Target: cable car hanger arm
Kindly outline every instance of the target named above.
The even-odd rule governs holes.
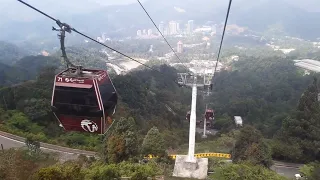
[[[58,31],[61,33],[57,36],[59,36],[61,49],[62,53],[62,57],[63,57],[67,64],[67,67],[71,66],[72,67],[78,69],[75,65],[71,63],[67,56],[65,48],[65,34],[66,32],[71,33],[71,28],[68,24],[64,23],[62,23],[58,20],[56,20],[56,22],[60,28],[61,29],[58,29],[54,27],[52,27],[52,30],[57,31]],[[80,67],[79,69],[81,69]]]

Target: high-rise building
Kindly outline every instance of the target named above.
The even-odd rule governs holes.
[[[152,29],[148,29],[148,36],[151,36],[152,34]]]
[[[174,21],[170,21],[169,24],[169,31],[170,35],[178,34],[177,33],[177,23]]]
[[[137,36],[141,36],[142,34],[141,30],[138,30],[137,32]]]
[[[143,29],[143,35],[147,35],[147,30],[145,29]]]
[[[164,22],[162,20],[159,25],[159,29],[162,34],[164,33]]]
[[[187,26],[187,32],[188,34],[192,34],[194,29],[194,21],[193,20],[189,20]]]
[[[169,29],[168,28],[164,28],[163,36],[164,35],[165,36],[169,35]]]
[[[180,40],[177,44],[177,51],[178,53],[182,53],[183,51],[183,44]]]
[[[177,31],[180,32],[180,24],[178,22],[176,26],[177,26]]]

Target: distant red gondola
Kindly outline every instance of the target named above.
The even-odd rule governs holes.
[[[186,115],[186,120],[190,121],[190,111],[188,111]]]
[[[206,119],[209,120],[214,118],[214,111],[211,109],[206,109],[205,116]]]
[[[115,112],[118,97],[114,86],[106,70],[95,70],[83,69],[80,75],[71,75],[72,71],[76,72],[76,69],[70,68],[56,75],[55,79],[51,104],[54,114],[62,126],[67,131],[74,131],[95,133],[103,135],[110,125],[112,121],[110,116]]]

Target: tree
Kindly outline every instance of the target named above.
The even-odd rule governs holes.
[[[107,144],[107,148],[106,146],[107,153],[106,151],[107,157],[107,161],[110,163],[118,163],[125,159],[125,139],[120,135],[113,135],[108,139]]]
[[[302,156],[303,152],[300,146],[297,142],[295,143],[285,142],[281,140],[274,138],[271,143],[272,151],[273,154],[272,157],[279,160],[290,161],[299,161],[299,160]]]
[[[27,179],[31,177],[32,173],[36,171],[40,168],[46,166],[56,163],[56,160],[55,160],[46,154],[36,155],[30,155],[29,151],[27,150],[17,149],[19,150],[12,149],[8,149],[10,150],[4,150],[4,151],[0,153],[0,178],[3,179]]]
[[[148,132],[143,141],[142,147],[142,151],[143,155],[147,155],[150,154],[158,156],[163,156],[165,155],[165,151],[164,140],[157,127],[152,127]]]
[[[23,109],[26,115],[32,120],[33,120],[45,117],[46,116],[50,113],[51,110],[49,104],[50,106],[50,101],[47,99],[36,99],[32,98],[25,101],[23,106],[26,107]]]
[[[228,130],[229,130],[229,128],[233,127],[234,122],[233,121],[229,115],[228,114],[224,114],[220,117],[217,117],[215,121],[214,122],[214,127],[218,129],[223,131]]]
[[[54,180],[71,180],[69,179],[78,180],[83,180],[84,178],[84,174],[81,170],[81,166],[79,164],[73,163],[68,163],[68,162],[61,165],[57,165],[51,166],[44,168],[42,168],[36,172],[33,176],[34,179],[41,180],[49,180],[47,179]]]
[[[137,132],[136,128],[135,121],[131,116],[127,119],[122,117],[116,123],[115,127],[107,141],[107,156],[109,161],[112,162],[119,162],[124,160],[128,160],[129,158],[134,157],[137,155],[138,151],[138,143]]]
[[[38,155],[41,151],[40,146],[40,142],[33,139],[34,138],[29,137],[27,138],[26,138],[25,142],[30,152],[34,155]]]
[[[108,165],[102,165],[94,166],[92,169],[88,170],[87,171],[85,178],[87,180],[103,180],[112,179],[112,180],[116,179],[120,179],[121,175],[120,177],[119,171],[116,165],[112,164]]]
[[[309,180],[319,180],[320,178],[320,163],[318,162],[312,162],[314,163],[310,163],[301,167],[300,170],[300,171],[303,176],[304,177],[308,179]]]
[[[271,148],[263,141],[263,137],[260,131],[259,131],[252,126],[245,126],[240,132],[237,138],[236,139],[236,144],[235,142],[233,161],[235,162],[248,161],[253,164],[262,165],[266,167],[270,167],[272,164],[271,152]]]
[[[318,87],[318,81],[315,77],[313,82],[307,89],[303,94],[300,99],[296,112],[291,116],[285,119],[282,125],[282,128],[280,134],[279,139],[286,143],[292,144],[296,144],[301,150],[304,154],[299,159],[303,161],[311,161],[315,159],[320,159],[320,136],[319,138],[320,130],[320,105],[318,99],[318,95],[320,91]]]
[[[264,179],[273,180],[286,180],[286,178],[277,174],[277,173],[270,170],[262,166],[243,163],[239,163],[241,164],[231,164],[223,165],[217,168],[213,176],[212,177],[213,179],[226,180],[266,180]]]

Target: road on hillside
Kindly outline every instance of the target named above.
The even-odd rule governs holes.
[[[10,139],[0,135],[0,144],[2,144],[2,146],[4,149],[17,148],[23,147],[25,144],[21,142],[12,140],[13,139]]]
[[[299,169],[304,164],[289,163],[278,161],[274,161],[274,165],[270,168],[279,174],[289,178],[295,178],[294,174],[300,174]]]
[[[97,152],[79,150],[77,149],[68,148],[45,143],[40,143],[41,149],[45,152],[58,153],[60,161],[65,161],[75,159],[81,154],[88,156],[95,156]],[[18,148],[25,147],[25,138],[24,138],[14,135],[4,132],[0,131],[0,148],[7,149],[14,148]]]

